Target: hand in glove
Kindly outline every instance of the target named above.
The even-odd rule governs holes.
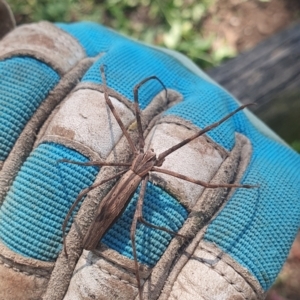
[[[106,103],[100,66],[104,66],[107,90],[113,105],[136,145],[139,141],[134,106],[134,87],[148,76],[157,76],[159,80],[151,80],[141,86],[138,95],[147,149],[153,149],[159,154],[229,114],[239,106],[234,98],[207,77],[185,57],[171,51],[149,47],[126,38],[102,26],[93,23],[53,24],[42,22],[35,24],[21,26],[6,34],[0,42],[0,108],[0,152],[1,158],[0,191],[1,199],[0,222],[0,299],[138,299],[139,295],[130,234],[130,230],[139,190],[135,192],[123,213],[106,233],[94,251],[83,250],[83,241],[94,219],[99,204],[118,181],[111,180],[90,191],[74,210],[66,228],[66,254],[63,250],[62,226],[68,212],[82,190],[113,176],[119,171],[112,167],[85,166],[64,161],[80,162],[97,161],[129,164],[133,158],[132,149]],[[299,226],[300,206],[299,156],[285,145],[246,111],[242,110],[214,129],[167,156],[162,168],[211,184],[231,184],[252,185],[254,188],[209,188],[158,172],[151,172],[150,181],[147,185],[142,214],[147,222],[181,234],[184,238],[138,223],[135,238],[143,299],[261,299],[274,281],[286,258]]]

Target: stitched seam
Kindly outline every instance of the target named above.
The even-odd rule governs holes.
[[[212,269],[222,277],[224,278],[226,282],[227,282],[239,293],[247,300],[249,299],[250,300],[250,298],[246,296],[244,292],[239,286],[239,285],[234,283],[230,278],[231,277],[227,277],[226,274],[221,271],[217,269],[217,266],[212,265],[206,262],[205,259],[199,258],[197,256],[197,260],[198,260],[208,267]],[[221,258],[217,256],[210,250],[206,249],[201,246],[200,245],[200,250],[201,250],[214,256],[215,256],[216,259],[221,260]],[[249,286],[256,296],[258,296],[256,291],[251,287],[245,279],[245,283],[246,281],[248,286]],[[232,267],[223,260],[221,261],[228,266],[232,269],[234,269]],[[243,277],[240,273],[236,272],[242,277],[243,279]]]
[[[196,130],[191,128],[184,124],[182,124],[178,121],[164,121],[162,118],[161,122],[159,122],[155,125],[164,124],[168,124],[173,125],[173,124],[177,125],[181,127],[189,130],[192,131],[191,136],[194,132],[194,134],[198,131]],[[211,140],[210,140],[205,134],[200,136],[203,137],[207,143],[211,145],[215,150],[219,151],[221,146],[220,145],[218,149],[218,147],[215,142],[214,142]],[[197,130],[200,131],[201,129]]]
[[[189,125],[184,123],[186,120],[178,116],[175,116],[171,115],[169,116],[165,116],[158,121],[155,125],[164,124],[168,124],[172,125],[173,124],[178,125],[181,127],[189,130],[192,131],[192,134],[204,129],[199,127],[192,123],[190,127]],[[207,143],[211,145],[214,149],[218,151],[223,159],[224,159],[228,156],[231,151],[232,150],[227,150],[222,146],[220,145],[205,134],[204,134],[200,136],[203,137]],[[175,120],[170,120],[169,117],[175,118]],[[224,153],[226,153],[226,157],[224,157]]]
[[[0,264],[1,264],[5,267],[9,269],[11,269],[18,273],[21,273],[27,276],[34,276],[38,278],[44,278],[48,279],[50,277],[48,276],[44,276],[31,272],[33,273],[29,272],[23,271],[17,268],[6,263],[1,259],[0,260]]]
[[[118,280],[123,283],[127,285],[131,286],[135,288],[138,288],[138,286],[132,283],[127,280],[123,279],[119,276],[113,274],[106,269],[100,266],[96,265],[95,266],[104,273],[108,275],[113,278],[113,279]]]

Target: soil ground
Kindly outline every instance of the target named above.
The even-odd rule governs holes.
[[[214,36],[214,47],[217,48],[225,44],[240,52],[253,47],[258,43],[263,40],[288,26],[293,22],[300,20],[300,0],[216,0],[215,4],[209,9],[209,12],[202,25],[204,32],[204,36]]]
[[[202,25],[204,29],[204,36],[214,36],[214,48],[229,46],[238,53],[244,51],[253,47],[263,40],[287,27],[292,23],[300,20],[300,0],[272,0],[268,1],[250,0],[217,0],[215,4],[210,8],[209,13]],[[289,256],[273,287],[268,293],[267,300],[300,300],[300,236],[299,234],[294,243]]]

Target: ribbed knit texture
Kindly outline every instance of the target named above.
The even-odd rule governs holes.
[[[45,143],[40,145],[35,149],[24,163],[8,193],[0,210],[0,237],[3,243],[16,252],[28,257],[48,261],[54,261],[62,247],[62,225],[65,217],[80,191],[93,183],[95,177],[98,172],[97,168],[93,167],[86,167],[68,163],[59,162],[60,159],[67,159],[75,161],[87,161],[87,159],[77,152],[62,146],[50,143]]]
[[[99,55],[99,53],[105,52],[109,50],[112,44],[113,44],[117,41],[121,40],[126,41],[127,39],[121,36],[112,30],[103,26],[90,22],[82,22],[78,23],[71,24],[59,23],[54,24],[60,28],[66,31],[78,40],[88,56],[91,57]]]
[[[23,129],[38,107],[48,94],[58,82],[60,78],[56,72],[45,64],[33,58],[27,57],[16,57],[0,61],[0,118],[0,161],[5,160]]]

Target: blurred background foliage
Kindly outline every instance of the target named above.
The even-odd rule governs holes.
[[[53,22],[73,22],[83,20],[87,20],[92,21],[106,25],[124,34],[148,43],[162,46],[182,52],[186,55],[202,68],[206,68],[218,65],[227,58],[233,57],[237,53],[233,48],[225,46],[216,50],[212,50],[213,35],[209,37],[203,38],[201,31],[201,25],[207,14],[210,7],[214,4],[216,0],[114,0],[105,1],[95,0],[66,0],[62,1],[56,0],[7,0],[14,13],[18,24],[34,22],[41,20],[47,20]]]

